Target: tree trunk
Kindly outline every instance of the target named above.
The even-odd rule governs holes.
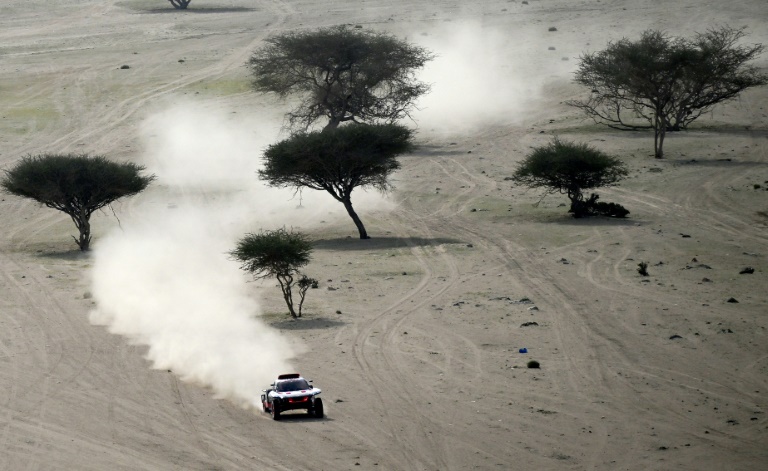
[[[367,233],[365,228],[362,222],[354,210],[349,196],[347,196],[342,199],[345,208],[355,224],[359,232],[360,239],[368,239],[370,238]]]
[[[655,159],[661,159],[664,157],[663,152],[663,145],[665,137],[666,131],[665,126],[661,126],[655,130]]]
[[[330,131],[335,129],[340,125],[341,121],[340,119],[336,118],[331,118],[327,125],[324,127],[322,132]]]
[[[291,287],[293,281],[293,277],[289,275],[276,275],[279,282],[283,296],[289,310],[290,315],[294,318],[301,317],[295,311],[293,304]]]
[[[73,237],[81,251],[88,251],[90,247],[91,235],[91,229],[88,215],[82,210],[79,214],[72,214],[70,215],[79,231],[79,238]]]
[[[663,145],[668,123],[668,120],[664,118],[663,111],[657,108],[654,120],[654,130],[655,134],[654,143],[654,154],[656,159],[663,159]]]

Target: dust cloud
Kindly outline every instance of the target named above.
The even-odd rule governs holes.
[[[93,253],[92,292],[97,307],[90,313],[90,321],[149,349],[146,355],[153,368],[170,369],[186,381],[211,386],[218,396],[239,404],[258,406],[260,391],[279,374],[294,371],[292,360],[302,349],[263,322],[250,279],[227,254],[245,233],[282,227],[306,230],[324,221],[342,217],[353,232],[354,226],[339,203],[318,191],[306,191],[301,199],[291,190],[269,188],[258,180],[259,157],[268,144],[279,141],[279,119],[240,116],[208,105],[188,103],[174,106],[147,119],[142,129],[145,152],[142,161],[158,179],[145,193],[134,199],[127,218],[122,218],[121,227],[95,240]],[[390,207],[379,195],[360,193],[356,206],[363,211]]]
[[[489,125],[519,124],[528,113],[540,106],[544,83],[556,76],[565,81],[571,65],[553,58],[544,39],[525,31],[507,31],[470,21],[459,24],[452,22],[410,35],[408,40],[432,51],[436,57],[418,74],[418,78],[432,86],[431,91],[419,99],[413,117],[423,132],[440,135],[473,133]]]

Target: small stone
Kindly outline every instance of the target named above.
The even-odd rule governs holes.
[[[731,297],[725,302],[732,303],[739,303],[739,301],[732,297]]]

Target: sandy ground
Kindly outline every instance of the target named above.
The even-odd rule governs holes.
[[[768,43],[765,0],[606,1],[579,0],[481,1],[468,6],[454,1],[194,0],[188,12],[174,12],[164,0],[5,0],[0,7],[0,164],[6,167],[30,152],[90,152],[143,162],[139,124],[159,104],[192,95],[203,106],[246,113],[271,101],[248,91],[245,60],[267,35],[292,29],[348,23],[419,37],[468,22],[500,33],[509,51],[498,59],[520,87],[539,91],[523,108],[502,113],[481,99],[456,114],[489,108],[498,113],[493,122],[445,133],[421,119],[418,151],[404,158],[391,198],[396,209],[362,212],[373,240],[357,241],[351,221],[341,219],[306,229],[318,245],[309,271],[321,280],[321,289],[309,293],[306,318],[294,323],[281,316],[281,300],[273,285],[251,285],[271,326],[305,347],[292,364],[323,387],[328,418],[316,421],[297,415],[275,423],[260,411],[244,409],[166,371],[152,369],[144,347],[89,323],[92,257],[74,251],[72,223],[64,215],[5,194],[0,209],[0,470],[164,470],[299,469],[464,470],[468,469],[751,470],[768,468],[768,294],[768,89],[754,90],[699,121],[689,132],[668,138],[665,161],[652,159],[652,136],[620,133],[596,127],[561,103],[583,92],[569,81],[579,53],[654,26],[684,35],[713,25],[749,26],[749,41]],[[632,211],[628,220],[572,220],[564,211],[565,197],[551,196],[535,207],[539,194],[514,187],[505,179],[531,146],[545,143],[555,134],[593,144],[624,159],[633,171],[621,186],[601,191],[602,200],[619,202]],[[94,216],[95,242],[119,224],[111,212]],[[120,206],[118,214],[139,214],[151,196],[140,196]],[[649,263],[650,277],[642,278],[635,269],[641,260]],[[539,370],[525,368],[530,358],[542,363]],[[752,275],[738,274],[747,265],[756,269]]]

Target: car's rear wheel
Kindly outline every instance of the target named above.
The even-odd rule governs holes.
[[[313,413],[314,417],[319,418],[323,418],[324,416],[324,411],[322,399],[317,399],[315,400],[314,407],[314,411]]]

